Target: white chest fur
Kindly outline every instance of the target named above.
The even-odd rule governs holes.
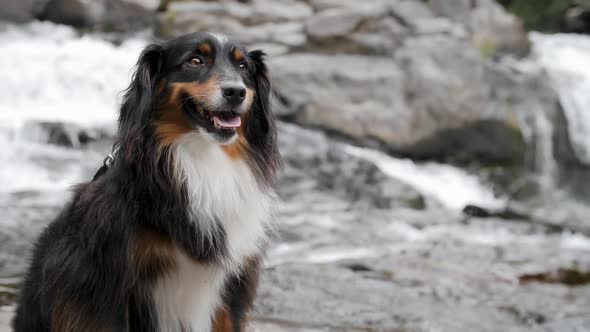
[[[211,317],[220,303],[220,295],[224,282],[228,275],[239,272],[241,266],[248,257],[258,254],[266,239],[271,204],[274,198],[273,193],[263,192],[244,161],[230,159],[219,146],[211,143],[198,134],[188,134],[177,142],[175,154],[177,178],[187,184],[192,211],[202,232],[215,232],[218,226],[214,222],[220,223],[225,232],[228,255],[220,265],[204,265],[191,260],[183,253],[177,252],[175,271],[159,281],[154,295],[163,332],[176,332],[182,329],[178,322],[191,327],[193,332],[211,331]]]

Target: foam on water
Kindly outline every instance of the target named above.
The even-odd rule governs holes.
[[[125,89],[129,81],[131,70],[145,42],[138,40],[129,40],[118,46],[91,35],[78,36],[72,28],[46,23],[36,22],[23,26],[8,26],[4,32],[0,33],[0,69],[3,87],[0,91],[0,114],[15,120],[24,120],[29,119],[73,122],[91,126],[112,123],[116,116],[120,92]]]
[[[568,132],[574,151],[579,159],[585,163],[590,165],[590,37],[585,35],[567,34],[557,34],[547,35],[536,33],[531,33],[532,51],[533,56],[548,72],[553,88],[558,92],[561,105],[567,118]]]
[[[3,25],[0,29],[0,70],[2,81],[0,92],[0,143],[5,148],[0,151],[0,192],[61,190],[81,180],[82,173],[78,163],[63,163],[56,170],[55,161],[82,159],[81,151],[43,144],[30,135],[30,125],[41,122],[70,123],[83,128],[114,128],[121,93],[128,84],[132,68],[145,41],[135,39],[127,40],[118,47],[96,36],[88,35],[80,36],[72,28],[48,23],[35,22],[25,25]]]
[[[411,160],[395,158],[378,151],[350,146],[346,146],[345,151],[355,156],[372,162],[386,174],[412,186],[425,195],[436,199],[449,209],[459,211],[469,204],[473,204],[490,208],[498,208],[504,206],[505,200],[501,198],[497,198],[489,188],[482,184],[477,177],[453,166],[435,163],[429,163],[419,164]]]

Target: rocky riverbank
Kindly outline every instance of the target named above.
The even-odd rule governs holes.
[[[407,184],[416,179],[390,177],[381,172],[374,164],[356,156],[353,148],[320,132],[306,130],[294,125],[282,124],[280,141],[285,161],[279,185],[282,201],[276,215],[277,237],[269,249],[256,310],[253,315],[255,330],[264,331],[491,331],[579,331],[589,327],[590,283],[590,238],[565,232],[558,232],[529,220],[480,219],[467,217],[426,191],[417,190]],[[41,194],[12,194],[4,208],[1,248],[2,262],[2,282],[8,284],[2,287],[3,301],[9,302],[17,276],[22,273],[30,243],[59,207],[59,201],[44,204],[24,202]],[[427,179],[436,179],[440,165],[413,165]],[[447,183],[449,188],[474,186],[464,176]]]

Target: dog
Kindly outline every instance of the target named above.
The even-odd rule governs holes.
[[[249,51],[227,36],[209,33],[193,33],[146,47],[140,55],[131,83],[123,98],[115,141],[116,151],[113,162],[90,182],[75,186],[73,198],[43,232],[35,245],[13,323],[16,332],[63,331],[160,331],[164,332],[243,331],[255,295],[263,250],[269,238],[271,211],[276,201],[275,174],[281,163],[276,141],[276,125],[269,101],[270,85],[265,53],[259,50]]]

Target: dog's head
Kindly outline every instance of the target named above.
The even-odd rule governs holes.
[[[140,136],[155,136],[161,146],[169,146],[188,133],[194,132],[206,137],[210,141],[232,151],[229,146],[239,144],[248,149],[254,149],[270,135],[274,140],[274,125],[269,103],[270,84],[267,77],[267,69],[264,62],[265,54],[259,50],[249,52],[238,43],[225,36],[208,33],[193,33],[156,45],[150,45],[143,52],[138,62],[136,72],[124,100],[119,125],[119,134],[133,140]]]

